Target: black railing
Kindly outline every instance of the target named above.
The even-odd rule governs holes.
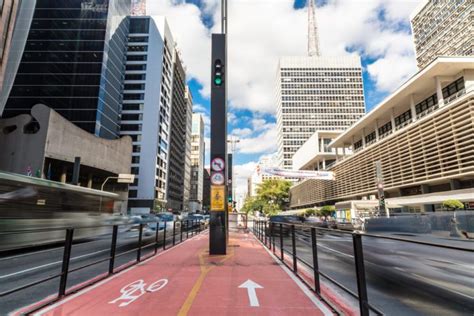
[[[55,279],[59,278],[59,286],[56,297],[45,302],[40,305],[35,305],[34,310],[28,311],[29,314],[57,301],[68,294],[67,283],[69,274],[107,261],[109,262],[108,269],[108,273],[99,278],[80,286],[73,288],[75,292],[100,281],[108,277],[157,254],[161,243],[163,250],[168,249],[166,244],[170,243],[172,247],[202,232],[207,227],[204,223],[198,220],[182,220],[172,222],[173,224],[171,236],[167,236],[167,222],[164,222],[164,227],[160,231],[160,222],[151,223],[147,223],[148,226],[155,224],[156,234],[153,242],[143,245],[143,231],[146,224],[139,224],[138,229],[138,234],[137,247],[123,252],[117,253],[117,241],[119,233],[119,227],[130,227],[134,224],[106,225],[83,226],[77,227],[59,227],[23,230],[0,232],[0,238],[3,236],[52,231],[65,231],[64,245],[63,250],[63,257],[61,263],[61,272],[30,283],[19,286],[15,288],[0,292],[0,298],[8,296]],[[72,247],[74,240],[74,230],[97,228],[112,227],[110,252],[108,257],[77,267],[70,269]],[[136,259],[125,264],[118,268],[115,268],[115,263],[117,258],[134,252],[136,252]],[[150,247],[154,247],[154,251],[150,254],[146,256],[142,256],[142,250]],[[177,223],[179,223],[179,243],[176,243],[177,227]],[[160,232],[163,232],[163,239],[159,238]],[[184,230],[187,238],[183,239]],[[9,249],[9,251],[13,251],[18,249]]]
[[[371,311],[379,315],[385,314],[380,309],[370,304],[367,292],[366,270],[364,264],[364,255],[363,250],[362,237],[366,237],[383,239],[428,246],[436,247],[442,249],[458,250],[465,252],[473,252],[472,249],[465,248],[447,244],[440,244],[432,243],[420,240],[414,240],[389,236],[355,232],[342,230],[310,226],[301,224],[279,223],[269,222],[265,220],[255,220],[253,227],[253,233],[262,243],[276,254],[277,252],[275,241],[275,235],[279,235],[279,260],[290,269],[323,300],[328,302],[321,294],[321,286],[320,277],[324,278],[358,300],[359,303],[360,315],[365,316]],[[317,232],[335,233],[348,235],[352,235],[353,253],[357,287],[357,293],[356,293],[344,285],[320,270],[318,262],[318,251]],[[296,244],[296,228],[304,230],[310,230],[310,246],[312,250],[312,264],[306,261],[298,255]],[[298,262],[312,269],[313,284],[308,284],[308,278],[301,277],[298,273]],[[284,239],[284,235],[288,235],[291,240],[291,251],[285,248]],[[285,259],[285,253],[288,254],[290,260]]]

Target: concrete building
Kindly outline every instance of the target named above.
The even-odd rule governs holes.
[[[166,206],[169,159],[170,122],[172,102],[173,68],[175,53],[173,39],[165,18],[158,16],[130,17],[130,28],[128,44],[121,122],[121,135],[128,135],[132,137],[133,141],[132,167],[131,172],[136,175],[135,183],[130,186],[129,197],[129,207],[133,213],[147,213],[153,210],[163,210]]]
[[[186,98],[186,74],[179,54],[175,51],[173,78],[171,116],[170,123],[169,158],[168,186],[167,193],[167,209],[174,211],[181,211],[185,209],[184,202],[185,170],[187,155],[187,121],[188,101]]]
[[[5,73],[7,61],[8,60],[13,36],[13,31],[16,23],[16,19],[20,5],[20,0],[3,0],[0,9],[0,72],[0,94],[3,86],[3,80]],[[3,109],[0,106],[0,115]]]
[[[5,73],[0,100],[0,111],[4,108],[2,117],[7,118],[22,114],[29,114],[34,105],[41,103],[53,108],[61,115],[83,129],[97,136],[110,139],[118,138],[120,130],[120,116],[125,53],[127,40],[128,20],[127,16],[130,11],[130,0],[60,1],[36,0],[38,1],[22,1],[11,43],[10,56],[5,67]]]
[[[414,39],[417,64],[420,69],[425,67],[434,60],[437,56],[474,56],[474,4],[472,0],[450,1],[443,1],[423,0],[417,9],[412,13],[411,18],[412,32]]]
[[[277,76],[277,102],[278,154],[279,166],[285,169],[292,169],[292,159],[297,150],[317,131],[326,132],[341,132],[350,126],[365,114],[361,61],[358,56],[330,57],[313,56],[311,57],[284,57],[280,59]]]
[[[76,157],[80,157],[79,185],[100,190],[106,178],[129,173],[130,169],[130,157],[132,149],[132,142],[130,137],[112,140],[97,137],[79,128],[45,105],[39,104],[33,107],[30,114],[23,114],[16,117],[0,120],[0,170],[4,171],[44,178],[69,184],[72,180],[74,162]],[[105,190],[111,190],[115,182],[111,180]]]
[[[329,145],[329,149],[337,150],[336,163],[325,168],[335,173],[335,181],[306,180],[291,187],[291,207],[295,209],[330,204],[341,201],[367,198],[377,193],[375,161],[381,161],[386,201],[416,211],[432,211],[440,208],[440,198],[448,196],[455,197],[466,203],[474,201],[474,86],[474,57],[439,57],[415,75],[350,128],[338,136]],[[314,156],[308,156],[305,161],[299,156],[299,167],[313,169]],[[351,148],[354,154],[350,155],[344,148]]]
[[[191,181],[190,204],[190,211],[202,210],[204,177],[205,150],[204,133],[204,123],[202,115],[197,113],[193,113],[192,120],[191,154]]]
[[[192,114],[193,104],[193,99],[192,94],[188,86],[186,86],[185,96],[186,100],[186,130],[185,153],[184,174],[183,197],[183,202],[184,210],[187,211],[189,207],[190,196],[191,192],[191,148],[192,126],[192,120],[193,112]]]

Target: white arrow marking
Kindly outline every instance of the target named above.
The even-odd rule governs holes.
[[[245,288],[247,289],[250,305],[252,307],[260,307],[259,302],[256,294],[256,290],[254,290],[258,288],[262,289],[263,287],[253,281],[249,279],[239,286],[239,288]]]

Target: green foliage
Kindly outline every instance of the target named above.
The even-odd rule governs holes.
[[[451,199],[443,201],[442,205],[449,210],[463,209],[464,208],[464,204],[458,200],[454,199]]]
[[[308,217],[317,215],[317,210],[315,209],[306,209],[304,212],[304,216]]]
[[[332,214],[335,210],[335,206],[329,205],[327,205],[322,207],[317,211],[318,215],[323,216],[331,216]]]
[[[282,180],[275,180],[273,179],[264,181],[257,189],[257,197],[248,197],[245,201],[242,210],[244,212],[253,214],[257,211],[261,212],[267,216],[276,215],[286,207],[289,199],[289,190],[292,184],[290,181]]]

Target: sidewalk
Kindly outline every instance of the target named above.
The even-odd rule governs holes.
[[[97,284],[68,297],[34,314],[37,315],[85,315],[89,316],[100,315],[278,315],[332,315],[330,309],[318,299],[289,271],[274,259],[250,233],[231,233],[227,256],[208,256],[208,236],[205,232],[173,248]]]

